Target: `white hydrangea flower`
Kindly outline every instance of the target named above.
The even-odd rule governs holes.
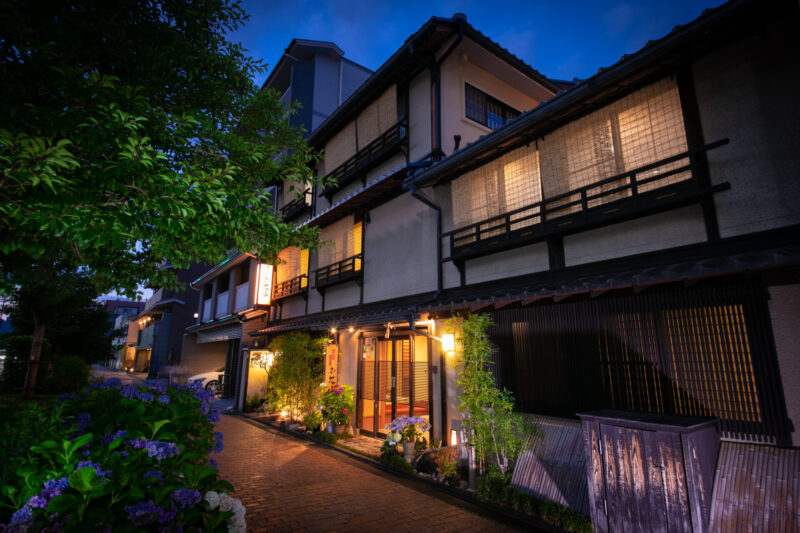
[[[227,494],[224,493],[219,496],[219,508],[220,512],[226,512],[231,510],[233,506],[233,499]]]
[[[246,523],[243,517],[234,516],[228,519],[227,523],[228,533],[246,533]]]
[[[239,499],[234,498],[233,501],[232,510],[237,518],[240,516],[243,518],[246,512],[245,507]]]
[[[205,495],[204,499],[209,510],[213,510],[219,505],[220,501],[220,496],[217,492],[213,491],[208,491]]]

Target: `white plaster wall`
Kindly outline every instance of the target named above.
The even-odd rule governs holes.
[[[301,316],[305,314],[305,299],[300,295],[295,295],[281,300],[282,310],[282,318],[285,319]]]
[[[393,173],[397,168],[405,166],[407,161],[406,157],[402,152],[397,154],[367,173],[367,184],[370,185],[385,175]]]
[[[227,345],[227,341],[207,343],[195,343],[195,335],[190,334],[184,336],[183,341],[181,361],[181,367],[184,374],[188,377],[200,373],[213,371],[224,366]]]
[[[773,333],[778,357],[779,369],[786,401],[788,416],[793,425],[792,440],[792,446],[800,446],[800,342],[798,342],[798,332],[800,332],[800,284],[769,287],[769,310],[772,322]]]
[[[476,140],[481,136],[490,133],[490,129],[476,122],[466,118],[465,97],[465,83],[468,83],[507,105],[521,112],[534,108],[543,96],[542,89],[531,80],[518,73],[509,72],[504,62],[482,50],[466,38],[445,61],[441,67],[442,85],[441,91],[442,113],[442,148],[446,154],[452,153],[454,146],[453,136],[458,134],[462,137],[460,147]],[[512,79],[502,79],[499,75],[513,75]]]
[[[431,151],[431,84],[429,71],[424,70],[409,82],[409,161],[415,161]]]
[[[706,241],[705,227],[700,206],[686,207],[568,236],[564,238],[565,264],[569,266],[638,254]]]
[[[341,284],[328,287],[325,290],[325,311],[358,305],[360,300],[360,288],[355,281],[349,281]]]
[[[436,262],[436,228],[434,211],[421,202],[406,193],[370,211],[370,221],[365,228],[364,302],[371,302],[436,290],[437,277]]]
[[[708,152],[710,171],[713,183],[730,182],[731,189],[714,195],[722,238],[800,223],[800,173],[798,169],[797,148],[800,144],[800,106],[797,102],[797,92],[800,85],[800,43],[797,31],[800,21],[795,18],[772,26],[757,35],[740,40],[710,54],[694,63],[692,67],[705,141],[710,142],[729,137],[730,144]]]
[[[465,263],[466,281],[469,284],[501,279],[537,272],[546,271],[549,267],[549,258],[546,243],[537,243],[470,260]]]

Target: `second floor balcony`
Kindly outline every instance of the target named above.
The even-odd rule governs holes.
[[[360,282],[362,278],[362,266],[363,254],[358,254],[320,268],[315,271],[315,288],[324,290],[326,287],[353,280],[354,281]]]
[[[229,291],[225,291],[218,294],[217,298],[215,316],[215,318],[221,318],[230,314],[228,306],[229,300]]]
[[[366,146],[325,176],[324,181],[329,184],[325,185],[320,195],[326,197],[330,202],[334,194],[346,186],[360,179],[365,186],[367,172],[390,157],[398,149],[407,142],[407,120],[401,120],[387,130]]]
[[[697,159],[709,150],[729,143],[727,138],[693,150],[684,152],[558,195],[547,197],[540,201],[446,232],[441,236],[449,240],[450,257],[444,259],[457,262],[544,240],[551,236],[564,235],[634,218],[696,202],[703,197],[728,187],[727,183],[704,188],[697,176]]]
[[[291,279],[277,283],[276,284],[273,291],[273,300],[279,300],[291,296],[306,293],[308,285],[308,277],[305,273],[301,275]]]

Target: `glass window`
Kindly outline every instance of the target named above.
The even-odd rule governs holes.
[[[465,84],[466,117],[494,130],[502,126],[510,120],[519,116],[520,112],[497,100],[489,96],[485,93],[469,84]]]

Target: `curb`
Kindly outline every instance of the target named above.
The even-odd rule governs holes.
[[[307,435],[289,431],[265,422],[259,421],[239,413],[225,413],[261,429],[267,429],[337,452],[390,475],[415,483],[464,502],[475,508],[484,516],[516,528],[521,528],[527,531],[535,531],[551,533],[567,533],[566,531],[550,523],[539,519],[493,503],[479,500],[473,496],[470,492],[445,485],[414,474],[408,474],[391,469],[374,460],[344,448],[319,441]]]

